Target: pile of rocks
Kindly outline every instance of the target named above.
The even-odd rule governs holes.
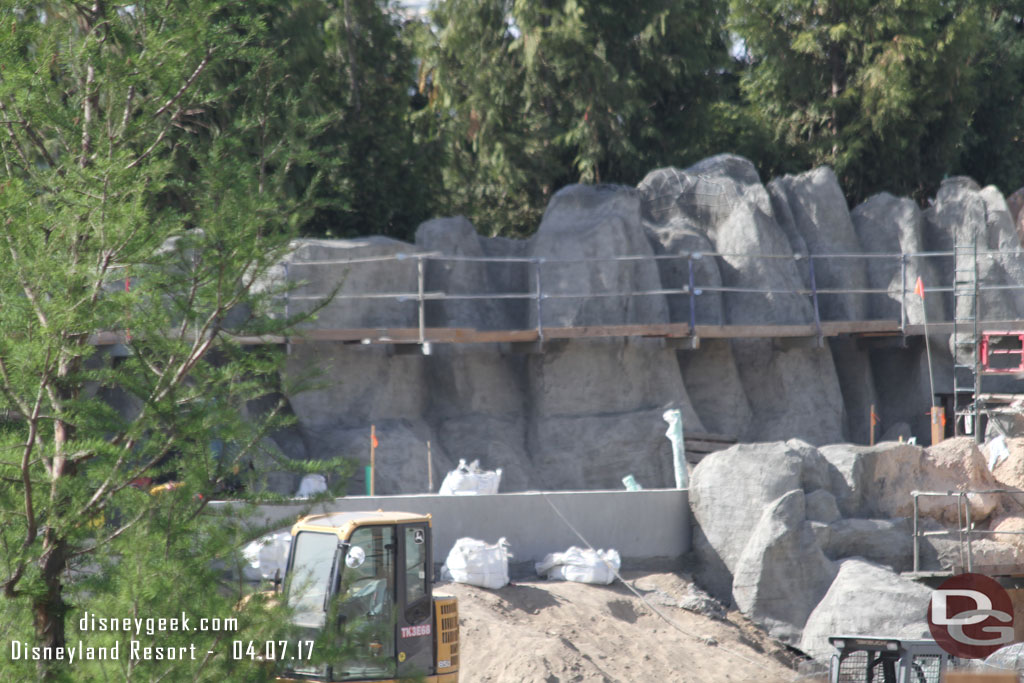
[[[770,633],[816,658],[827,658],[832,652],[826,637],[839,633],[909,637],[927,636],[926,618],[930,589],[900,574],[913,565],[912,520],[914,491],[992,490],[1003,486],[987,468],[985,456],[969,438],[959,438],[928,448],[892,442],[869,447],[836,444],[818,449],[802,441],[739,445],[706,457],[693,471],[690,499],[695,521],[694,549],[700,563],[699,582],[720,600],[731,602]],[[961,548],[956,533],[922,538],[919,550],[922,571],[961,567]],[[1024,516],[1012,513],[1012,502],[998,494],[966,496],[973,520],[982,528],[992,522],[1023,524]],[[919,522],[927,530],[957,528],[956,498],[920,497]],[[1016,545],[988,539],[973,542],[975,565],[1013,564],[1019,551]]]

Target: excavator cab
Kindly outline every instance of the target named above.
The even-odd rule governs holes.
[[[294,524],[282,598],[292,611],[293,624],[310,640],[335,635],[349,647],[346,657],[327,663],[288,661],[283,680],[386,682],[415,677],[431,683],[456,683],[458,679],[458,615],[456,598],[433,596],[431,520],[429,515],[380,511],[323,514],[304,517]]]

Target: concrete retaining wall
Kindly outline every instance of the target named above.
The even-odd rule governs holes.
[[[570,523],[594,548],[614,548],[621,554],[625,568],[672,568],[690,548],[690,515],[687,490],[659,489],[638,491],[534,492],[471,496],[407,495],[401,496],[347,497],[316,505],[286,504],[260,506],[252,524],[273,527],[287,527],[301,515],[333,511],[384,510],[432,514],[434,562],[441,564],[458,538],[467,536],[493,543],[503,536],[509,541],[515,574],[532,573],[532,564],[549,553],[584,544],[570,528]],[[566,518],[561,519],[555,508]]]

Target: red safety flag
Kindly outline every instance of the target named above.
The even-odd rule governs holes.
[[[879,422],[878,416],[874,409],[874,406],[872,406],[870,412],[870,417],[871,427],[875,427]]]
[[[923,282],[922,277],[918,276],[915,287],[914,291],[917,295],[923,299],[925,298],[925,291]]]
[[[372,446],[375,450],[379,446],[379,442],[375,434],[371,436]]]

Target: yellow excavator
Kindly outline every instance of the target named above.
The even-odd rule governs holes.
[[[296,658],[286,660],[279,681],[332,681],[390,683],[413,678],[431,683],[458,683],[459,639],[457,599],[433,595],[431,516],[410,513],[377,511],[373,512],[343,512],[305,516],[294,523],[282,597],[292,613],[293,623],[304,637],[289,653]],[[346,656],[325,664],[310,651],[318,638],[334,633],[347,644]]]

